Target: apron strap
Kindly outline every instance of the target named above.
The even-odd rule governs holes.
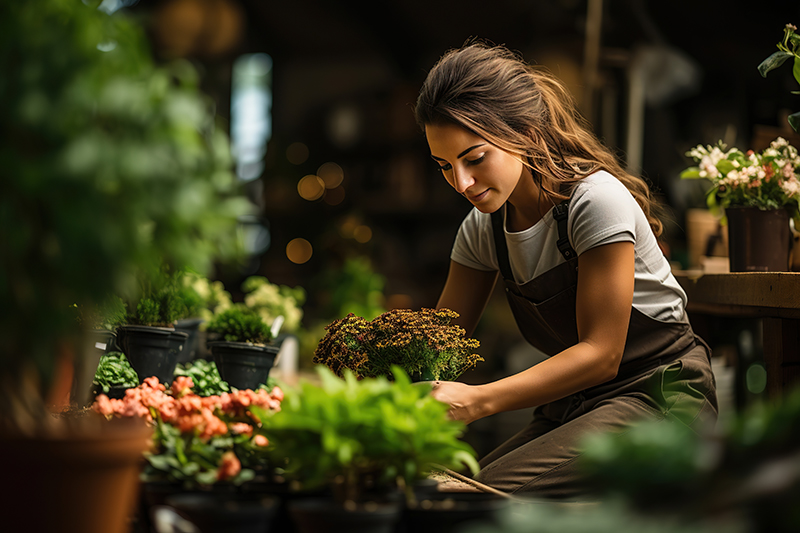
[[[514,280],[508,255],[507,243],[505,237],[504,225],[505,205],[501,208],[491,214],[491,218],[493,233],[495,244],[495,249],[501,273],[506,280]]]
[[[514,280],[508,256],[508,250],[505,236],[504,225],[505,205],[491,214],[492,227],[495,244],[495,249],[501,273],[506,280]],[[558,236],[557,247],[564,258],[568,261],[577,256],[576,252],[569,242],[567,226],[568,221],[569,199],[567,199],[553,207],[553,217],[557,224]]]
[[[569,199],[567,199],[553,207],[553,216],[557,223],[558,227],[558,236],[557,247],[564,258],[568,261],[577,255],[574,249],[569,242],[567,226],[568,218]]]

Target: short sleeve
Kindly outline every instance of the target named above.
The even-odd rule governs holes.
[[[574,249],[578,255],[599,245],[617,242],[635,242],[637,212],[640,208],[627,188],[618,180],[606,172],[601,172],[592,176],[596,179],[586,179],[577,187],[569,207],[569,233]]]
[[[473,269],[487,271],[498,270],[498,264],[494,247],[494,239],[491,226],[491,217],[473,208],[467,215],[459,228],[450,256],[451,260]]]

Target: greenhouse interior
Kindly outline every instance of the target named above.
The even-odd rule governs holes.
[[[0,508],[12,531],[87,533],[440,533],[539,532],[767,533],[800,531],[800,105],[800,4],[623,0],[401,2],[220,0],[44,0],[2,3],[0,10],[0,164],[0,297],[6,310],[0,320],[0,449],[9,462]]]

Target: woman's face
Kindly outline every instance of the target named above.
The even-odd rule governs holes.
[[[456,191],[464,196],[482,213],[491,213],[497,211],[515,192],[522,176],[528,172],[519,158],[495,146],[464,128],[453,124],[427,125],[425,130],[432,157],[437,163],[446,180]],[[533,184],[532,180],[522,180]]]

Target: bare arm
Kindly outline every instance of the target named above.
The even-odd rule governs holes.
[[[579,270],[576,308],[579,343],[520,373],[483,385],[472,386],[455,382],[442,382],[433,391],[434,397],[451,405],[451,417],[469,422],[500,412],[535,406],[550,402],[612,379],[616,374],[623,355],[632,305],[634,278],[634,245],[626,242],[603,245],[583,253],[579,258]]]
[[[437,304],[437,308],[448,308],[460,314],[459,318],[453,321],[466,330],[466,336],[472,335],[491,295],[498,276],[497,271],[484,271],[473,269],[451,261],[448,276],[444,287]]]

